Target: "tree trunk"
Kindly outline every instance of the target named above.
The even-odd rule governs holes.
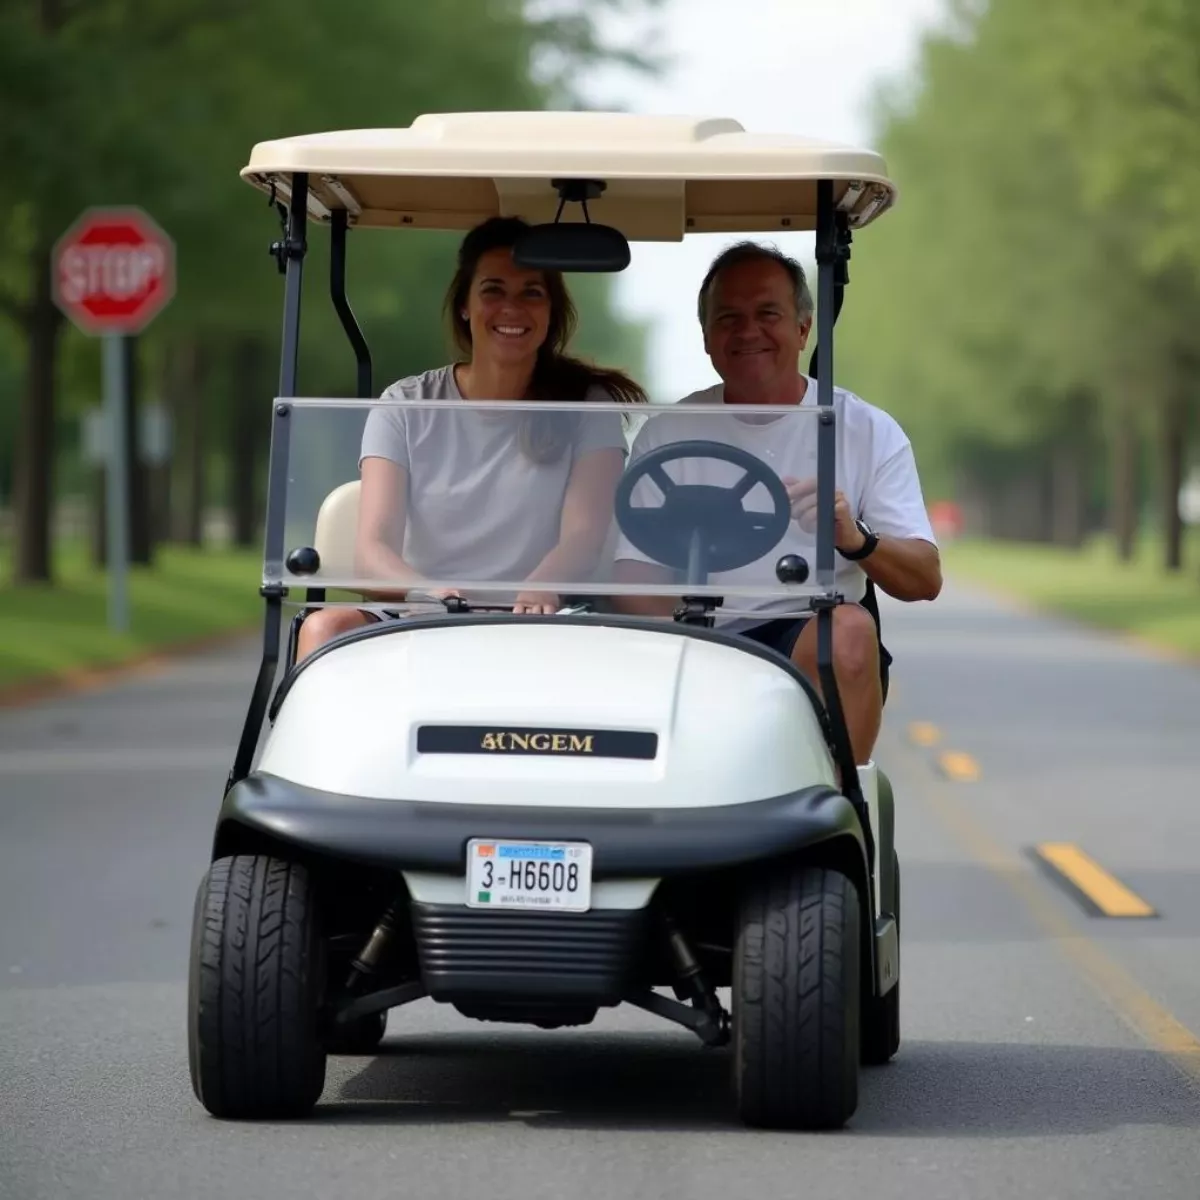
[[[263,422],[268,409],[261,401],[266,365],[265,347],[260,338],[242,337],[233,346],[233,406],[229,422],[230,438],[230,487],[229,502],[232,515],[233,542],[236,546],[246,548],[254,545],[258,529],[258,472],[262,447],[265,443]]]
[[[1061,426],[1050,447],[1049,462],[1050,536],[1054,544],[1078,550],[1085,541],[1088,523],[1090,465],[1097,405],[1094,395],[1085,389],[1077,388],[1064,397]]]
[[[34,248],[29,261],[31,276],[30,303],[25,316],[27,351],[27,369],[17,428],[13,496],[15,523],[14,583],[52,582],[52,507],[55,471],[55,394],[57,345],[63,319],[53,301],[51,286],[51,245],[44,243]]]
[[[995,536],[1002,539],[1030,543],[1043,543],[1049,540],[1049,519],[1045,473],[1037,470],[1026,470],[1015,473],[1004,481],[997,490],[998,507],[994,517]]]
[[[1117,415],[1112,428],[1110,449],[1109,526],[1114,539],[1119,560],[1127,563],[1132,561],[1135,549],[1138,523],[1139,463],[1140,440],[1138,431],[1131,414],[1122,412]]]
[[[173,350],[171,372],[173,383],[170,400],[175,431],[172,478],[173,493],[172,512],[172,541],[199,547],[203,544],[203,519],[205,496],[203,399],[204,354],[198,340],[189,338],[180,342]]]
[[[171,539],[171,507],[175,430],[168,428],[168,444],[165,459],[154,463],[147,457],[146,468],[150,516],[150,535],[153,547]],[[169,346],[164,350],[160,343],[150,360],[150,368],[146,371],[146,360],[143,360],[144,378],[153,377],[154,385],[148,391],[155,405],[162,405],[167,411],[167,420],[171,422],[170,400],[172,389],[171,365],[172,359]]]
[[[1160,497],[1163,540],[1164,568],[1169,571],[1179,571],[1183,564],[1183,536],[1184,528],[1180,510],[1179,499],[1184,479],[1187,429],[1187,399],[1185,389],[1185,376],[1177,375],[1172,380],[1162,400],[1160,423],[1162,478]]]
[[[954,497],[960,508],[963,519],[963,535],[967,537],[992,537],[992,511],[994,506],[989,489],[984,486],[973,471],[966,467],[958,466],[955,470]]]
[[[153,557],[153,538],[151,524],[149,472],[141,451],[140,424],[142,383],[137,338],[125,336],[122,340],[127,390],[125,442],[127,467],[127,485],[129,501],[129,554],[131,564],[151,565]]]
[[[1085,540],[1086,528],[1086,492],[1087,488],[1086,451],[1082,441],[1062,441],[1052,450],[1051,469],[1051,540],[1056,545],[1079,550]]]

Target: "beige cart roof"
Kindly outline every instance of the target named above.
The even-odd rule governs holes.
[[[309,173],[309,213],[314,220],[328,220],[330,209],[348,208],[352,225],[464,230],[493,215],[518,215],[534,222],[553,220],[559,202],[551,178],[600,179],[608,185],[602,197],[588,204],[591,220],[616,226],[632,241],[670,241],[698,232],[749,233],[815,229],[817,179],[835,180],[835,196],[855,229],[865,226],[894,204],[896,192],[880,156],[870,151],[799,136],[750,133],[732,119],[583,112],[424,114],[408,128],[341,131],[287,138],[257,144],[241,176],[268,193],[274,183],[279,199],[288,199],[293,172]],[[563,219],[582,220],[578,204],[564,208]]]

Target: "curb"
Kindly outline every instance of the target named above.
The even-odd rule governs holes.
[[[0,686],[0,710],[26,708],[54,699],[94,692],[128,681],[152,676],[187,658],[222,647],[254,634],[261,626],[254,625],[208,634],[142,652],[111,665],[75,668],[37,677],[8,686]]]

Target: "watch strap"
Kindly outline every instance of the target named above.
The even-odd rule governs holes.
[[[839,550],[838,553],[848,561],[859,561],[869,556],[877,547],[880,536],[860,519],[856,521],[856,525],[865,538],[863,545],[855,551],[847,551]]]

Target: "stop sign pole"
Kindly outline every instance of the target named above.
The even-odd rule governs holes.
[[[114,631],[125,632],[130,627],[127,585],[130,534],[129,471],[125,433],[129,400],[125,340],[140,333],[173,297],[175,285],[175,253],[173,240],[139,207],[86,209],[60,238],[53,253],[53,289],[56,305],[83,333],[103,338],[103,403],[107,441],[106,500],[107,548],[109,571],[109,625]]]

